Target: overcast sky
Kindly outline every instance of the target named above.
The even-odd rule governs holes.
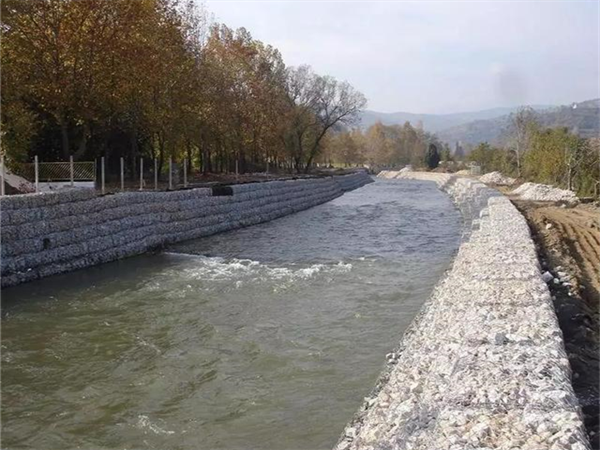
[[[563,104],[599,97],[599,4],[597,0],[529,1],[501,1],[329,2],[301,0],[291,1],[209,1],[205,4],[216,20],[234,28],[245,26],[255,38],[279,48],[287,65],[310,64],[317,72],[348,81],[368,97],[369,109],[386,112],[447,113],[526,104]]]

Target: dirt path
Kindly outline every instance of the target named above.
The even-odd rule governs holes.
[[[512,198],[515,204],[527,219],[537,246],[543,270],[549,272],[553,277],[549,283],[560,325],[564,335],[565,345],[573,372],[573,385],[582,407],[591,444],[593,449],[600,449],[599,403],[600,363],[599,359],[600,291],[600,208],[590,205],[581,205],[571,208],[566,208],[546,202],[532,202],[522,201]]]

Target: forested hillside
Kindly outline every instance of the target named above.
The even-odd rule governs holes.
[[[519,107],[499,107],[484,110],[444,114],[424,114],[405,112],[383,113],[375,111],[366,110],[360,113],[360,125],[365,130],[375,123],[380,122],[384,125],[401,125],[408,121],[414,126],[422,126],[426,131],[434,133],[452,127],[469,123],[474,121],[491,119],[504,116],[517,111]],[[537,110],[545,110],[552,107],[543,105],[532,106]]]
[[[365,164],[377,168],[399,168],[409,164],[417,168],[451,171],[467,168],[467,163],[472,162],[480,166],[483,173],[498,171],[522,180],[546,183],[574,190],[580,194],[598,196],[600,192],[600,139],[582,137],[568,127],[554,125],[575,118],[577,125],[585,122],[596,101],[578,105],[574,110],[584,111],[572,114],[564,107],[547,114],[540,114],[531,108],[521,108],[516,112],[503,118],[495,133],[502,138],[502,144],[483,141],[471,147],[466,155],[452,152],[454,147],[442,142],[436,134],[429,133],[418,127],[413,127],[408,121],[403,125],[387,125],[377,122],[366,130],[358,129],[337,133],[328,138],[324,157],[331,161],[347,164]],[[478,121],[474,131],[482,123],[492,121]]]
[[[540,111],[536,109],[536,119],[542,126],[552,128],[565,127],[584,138],[590,138],[600,135],[600,99],[596,99]],[[497,118],[485,120],[478,120],[439,131],[437,135],[443,141],[451,143],[459,141],[466,144],[477,144],[481,142],[487,142],[499,145],[505,144],[508,135],[507,131],[510,121],[510,115],[505,115]]]

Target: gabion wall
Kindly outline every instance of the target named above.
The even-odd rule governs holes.
[[[469,228],[452,268],[438,284],[431,297],[406,333],[398,348],[388,355],[388,364],[376,387],[343,433],[335,450],[585,450],[589,449],[578,401],[571,386],[571,371],[549,290],[542,279],[536,251],[526,221],[508,199],[478,181],[441,174],[411,172],[401,178],[435,181],[440,188],[448,193],[462,212]],[[388,171],[382,177],[390,178]]]
[[[362,172],[349,175],[324,178],[304,179],[235,185],[231,187],[232,195],[213,196],[211,188],[205,188],[168,192],[131,192],[100,196],[93,191],[83,190],[46,194],[10,196],[2,198],[0,205],[2,286],[10,286],[54,274],[66,272],[143,253],[170,243],[206,236],[220,232],[272,220],[328,201],[372,181],[367,173]]]

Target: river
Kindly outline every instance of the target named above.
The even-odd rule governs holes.
[[[173,246],[163,253],[136,257],[2,290],[2,448],[7,449],[260,449],[330,449],[382,371],[386,353],[392,350],[450,263],[460,243],[461,217],[446,195],[428,182],[379,180],[328,203],[267,223]]]

